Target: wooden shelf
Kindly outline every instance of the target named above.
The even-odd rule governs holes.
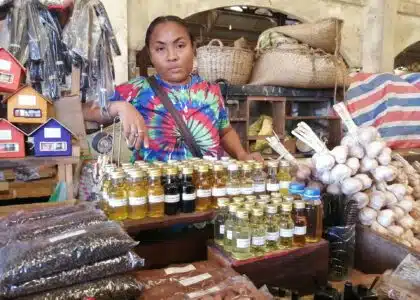
[[[0,170],[5,169],[12,169],[18,167],[33,167],[42,165],[49,166],[63,164],[67,165],[70,164],[76,164],[80,162],[80,157],[75,157],[71,156],[67,157],[64,156],[60,157],[39,157],[29,156],[24,158],[10,159],[0,159]]]
[[[340,118],[336,116],[286,116],[286,120],[340,120]]]
[[[231,117],[230,122],[247,122],[247,119],[245,118],[232,118]]]
[[[135,234],[142,231],[153,229],[164,228],[179,224],[189,224],[202,222],[209,221],[213,219],[215,215],[215,211],[213,210],[202,212],[198,212],[186,214],[184,213],[178,214],[174,216],[165,216],[161,218],[148,218],[140,220],[127,220],[123,221],[123,226],[126,231],[130,234]]]
[[[9,200],[25,198],[32,198],[49,197],[53,192],[57,182],[55,178],[51,178],[47,179],[43,179],[34,181],[23,182],[25,181],[17,181],[9,183],[9,191],[5,193],[0,193],[0,200]]]

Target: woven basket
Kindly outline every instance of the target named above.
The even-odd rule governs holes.
[[[267,36],[273,35],[273,33],[281,33],[289,37],[291,37],[314,48],[319,48],[329,53],[334,54],[336,49],[340,49],[341,39],[341,31],[343,24],[342,20],[334,18],[329,18],[318,21],[314,23],[306,23],[294,25],[282,26],[271,28],[263,32],[260,36],[261,39]]]
[[[337,86],[343,86],[347,81],[347,69],[344,62],[341,58],[326,53],[320,50],[313,50],[308,48],[298,50],[272,49],[260,54],[260,56],[255,63],[251,77],[250,84],[259,85],[276,85],[285,87],[304,88],[334,88],[337,78]]]
[[[254,53],[250,50],[223,46],[223,43],[219,40],[216,39],[211,41],[207,46],[203,46],[197,49],[197,62],[198,72],[201,77],[208,81],[213,82],[219,79],[225,79],[231,84],[245,84],[248,82],[252,69]],[[219,46],[212,46],[216,41]]]

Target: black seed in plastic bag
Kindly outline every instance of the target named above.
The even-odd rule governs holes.
[[[24,300],[80,300],[89,297],[93,298],[96,300],[128,300],[140,295],[142,290],[142,285],[130,276],[116,276],[76,285],[66,288],[55,290],[41,294],[33,295],[23,298],[18,298]]]
[[[51,275],[50,276],[26,282],[20,285],[13,285],[1,292],[0,296],[2,295],[6,297],[20,297],[32,294],[60,288],[98,279],[125,273],[136,270],[144,266],[144,259],[140,258],[135,252],[130,252],[125,255],[92,264],[75,269]]]
[[[138,244],[116,223],[112,222],[105,222],[82,229],[54,236],[47,237],[29,241],[11,243],[0,249],[0,284],[18,284],[47,276],[51,274],[69,270],[110,258],[119,256],[126,253]]]

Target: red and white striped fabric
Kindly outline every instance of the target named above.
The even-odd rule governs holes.
[[[361,73],[357,73],[352,76],[352,82],[346,94],[347,108],[351,115],[355,123],[359,126],[374,126],[378,129],[382,137],[392,149],[411,148],[420,148],[420,73],[415,73],[399,76],[389,73],[375,74]]]

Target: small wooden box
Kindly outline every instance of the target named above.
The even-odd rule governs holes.
[[[240,274],[244,274],[251,279],[256,286],[259,287],[265,284],[272,286],[299,291],[301,293],[306,294],[314,292],[318,285],[323,285],[327,283],[328,271],[328,258],[329,252],[328,243],[323,240],[320,243],[310,244],[302,248],[298,248],[287,250],[281,250],[264,255],[264,256],[252,258],[245,260],[237,260],[228,255],[217,245],[212,242],[208,245],[208,260],[217,260],[222,267],[231,267]]]

